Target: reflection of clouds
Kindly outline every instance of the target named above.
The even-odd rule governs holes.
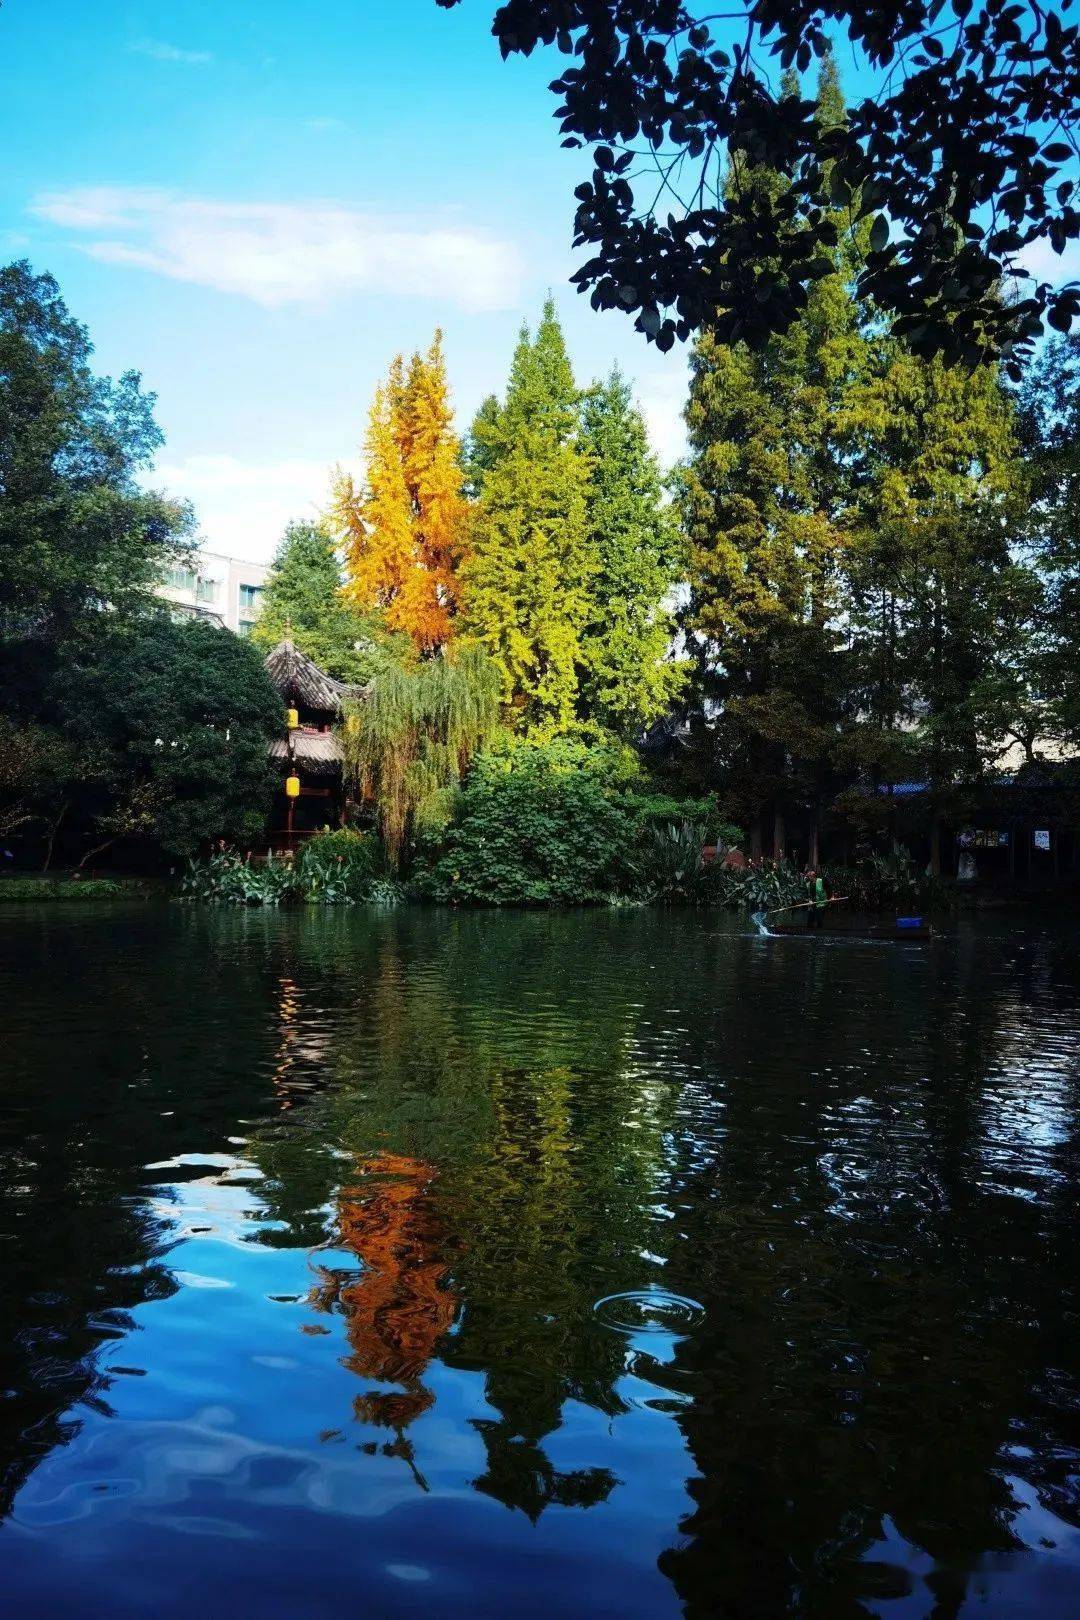
[[[322,1448],[316,1453],[238,1434],[231,1426],[231,1414],[218,1415],[209,1407],[190,1421],[126,1421],[123,1478],[102,1493],[98,1483],[115,1475],[115,1441],[107,1426],[90,1431],[81,1445],[79,1479],[41,1469],[22,1490],[19,1501],[19,1520],[26,1528],[42,1528],[110,1514],[110,1506],[120,1496],[139,1520],[190,1533],[214,1533],[243,1540],[261,1534],[242,1522],[253,1508],[308,1508],[323,1512],[376,1515],[412,1498],[412,1488],[380,1472],[367,1486],[345,1454],[338,1463],[332,1450]],[[188,1505],[206,1501],[208,1488],[231,1509],[213,1517],[192,1515]]]

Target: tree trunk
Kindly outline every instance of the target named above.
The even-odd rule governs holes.
[[[750,829],[750,851],[752,860],[760,860],[762,853],[761,818],[760,813],[756,813],[752,819]]]
[[[819,848],[820,836],[819,811],[816,805],[812,816],[809,839],[809,859],[808,863],[811,869],[816,869],[819,864]]]
[[[778,806],[774,812],[773,837],[773,859],[778,862],[783,860],[785,847],[785,824],[783,810]]]
[[[103,852],[117,842],[119,834],[92,848],[85,853],[77,864],[74,870],[79,873],[91,858]]]
[[[931,826],[931,849],[930,862],[932,875],[936,878],[941,876],[941,818],[935,815]]]
[[[66,801],[62,804],[58,814],[52,823],[50,828],[42,870],[44,872],[50,870],[56,836],[69,806]]]

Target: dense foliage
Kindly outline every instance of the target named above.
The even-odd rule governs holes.
[[[64,903],[114,899],[125,895],[125,885],[113,878],[84,878],[58,881],[43,877],[14,877],[0,879],[0,904],[56,902]]]
[[[396,885],[384,875],[381,848],[371,835],[349,830],[321,833],[307,840],[295,857],[250,859],[231,849],[214,850],[208,857],[189,862],[180,890],[188,898],[233,904],[264,905],[303,903],[326,905],[348,905],[363,902],[394,903],[399,896]]]
[[[504,55],[553,44],[571,62],[553,84],[564,145],[595,144],[591,178],[577,187],[576,242],[593,250],[573,278],[597,307],[636,310],[636,327],[664,348],[708,325],[722,342],[763,342],[792,328],[840,235],[871,216],[874,223],[859,266],[859,295],[890,315],[916,351],[971,363],[1005,357],[1010,365],[1039,332],[1043,312],[1063,331],[1080,308],[1080,288],[1040,282],[1021,298],[1003,301],[998,291],[1030,245],[1048,241],[1058,253],[1080,234],[1075,195],[1075,128],[1080,82],[1077,26],[1062,19],[1069,7],[987,0],[883,0],[856,6],[845,0],[753,0],[725,10],[674,0],[508,0],[495,11],[493,28]],[[864,96],[836,121],[820,123],[813,102],[780,95],[768,60],[803,71],[828,52],[831,30],[839,29],[866,70]],[[729,151],[785,176],[770,194],[723,188],[723,164]]]
[[[479,757],[460,796],[437,858],[420,878],[421,891],[435,899],[460,903],[521,905],[585,903],[604,899],[625,881],[625,863],[631,840],[631,819],[606,790],[596,771],[569,766],[556,747],[524,743],[515,748]]]
[[[411,645],[403,635],[392,636],[377,613],[359,611],[343,596],[341,563],[332,537],[322,523],[293,522],[286,527],[265,587],[260,615],[250,635],[253,644],[267,651],[289,634],[297,647],[327,673],[344,681],[362,683],[389,661],[406,657]]]
[[[668,598],[682,571],[683,547],[673,508],[664,504],[660,469],[650,448],[645,424],[624,378],[617,371],[586,394],[582,404],[581,445],[590,470],[586,495],[587,543],[595,561],[582,633],[577,705],[579,713],[617,735],[632,738],[648,723],[669,710],[681,690],[684,668],[670,657],[674,626]]]
[[[867,352],[842,255],[835,256],[831,273],[814,283],[805,316],[792,330],[758,350],[727,345],[711,329],[702,334],[694,349],[686,417],[691,454],[680,483],[681,514],[690,546],[689,575],[692,596],[683,620],[697,658],[699,700],[720,708],[712,737],[731,813],[755,832],[762,808],[778,803],[783,785],[815,800],[828,790],[828,742],[838,720],[841,702],[840,635],[843,516],[850,496],[857,423],[854,394],[865,369]],[[776,191],[776,176],[760,168],[740,180],[760,198]],[[819,91],[823,115],[835,113],[837,95],[831,72]],[[775,824],[777,854],[783,842],[782,821]]]
[[[410,667],[388,666],[380,675],[367,698],[347,708],[343,733],[346,776],[354,782],[361,797],[375,802],[380,831],[391,864],[395,869],[414,824],[434,796],[458,782],[473,755],[495,730],[498,712],[498,673],[480,647],[466,646]]]
[[[702,712],[717,711],[705,734],[709,774],[759,850],[765,821],[776,856],[783,853],[788,816],[810,817],[812,863],[823,813],[839,814],[869,835],[888,832],[895,811],[888,787],[909,781],[927,788],[919,803],[932,839],[935,866],[941,817],[959,813],[1032,709],[1035,687],[1028,659],[1043,586],[1024,545],[1027,504],[1014,405],[993,367],[955,368],[921,357],[884,330],[876,311],[855,296],[848,254],[837,249],[809,296],[805,312],[787,333],[754,350],[705,330],[695,345],[687,420],[692,453],[681,482],[681,506],[691,548],[691,599],[683,622],[697,661],[697,695]],[[818,92],[821,121],[838,116],[842,101],[830,61]],[[746,181],[762,196],[776,191],[777,175],[761,168]]]
[[[209,834],[247,844],[262,836],[271,784],[266,744],[281,728],[281,700],[269,682],[257,652],[244,641],[198,619],[176,623],[159,614],[96,636],[84,649],[56,699],[55,712],[62,732],[74,740],[90,739],[80,791],[83,814],[92,812],[104,847],[120,839],[148,840],[173,857],[192,856]]]
[[[483,402],[462,445],[452,430],[441,345],[392,367],[373,409],[366,483],[338,483],[335,524],[290,524],[268,581],[263,618],[249,643],[151,605],[147,589],[171,548],[184,545],[186,514],[137,488],[134,475],[158,436],[134,379],[115,389],[88,371],[89,346],[50,282],[16,266],[0,287],[2,530],[0,617],[0,836],[41,857],[85,868],[102,856],[163,862],[217,852],[192,868],[188,891],[225,899],[351,901],[412,891],[451,903],[536,905],[609,900],[752,905],[787,904],[804,880],[790,863],[842,853],[838,881],[867,904],[919,897],[942,864],[941,829],[1001,800],[1009,767],[1012,816],[1034,805],[1053,771],[1055,828],[1077,822],[1074,768],[1061,755],[1079,744],[1077,546],[1080,353],[1073,339],[1050,345],[1014,391],[993,365],[950,368],[897,337],[858,288],[866,221],[823,260],[798,320],[753,348],[709,324],[696,338],[686,416],[691,454],[665,487],[639,411],[621,375],[579,390],[551,299],[534,331],[522,328],[505,391]],[[285,718],[260,656],[287,632],[327,673],[368,688],[341,722],[346,819],[373,818],[378,838],[342,833],[311,840],[295,860],[243,859],[261,837],[272,779],[266,749]],[[733,151],[724,190],[775,200],[786,183],[775,168]],[[843,119],[843,95],[826,55],[814,108],[822,129]],[[735,843],[775,857],[748,867],[722,858]],[[787,74],[783,98],[801,106],[799,83]]]
[[[119,613],[146,599],[168,556],[187,543],[191,516],[183,506],[139,487],[135,475],[148,466],[162,439],[152,416],[154,397],[142,391],[138,374],[128,371],[116,382],[95,375],[90,366],[92,347],[86,329],[70,316],[55,281],[21,262],[0,267],[0,636],[63,636],[86,612],[106,606]]]
[[[419,652],[428,653],[446,644],[453,633],[459,592],[458,573],[466,553],[468,519],[458,441],[454,431],[441,335],[438,331],[426,355],[415,354],[407,368],[399,354],[373,400],[365,445],[366,481],[359,488],[349,475],[338,476],[332,512],[345,548],[348,600],[362,611],[380,610],[388,629],[409,635]]]
[[[1035,764],[1039,739],[1074,750],[1080,747],[1080,449],[1080,336],[1075,335],[1050,342],[1026,377],[1020,395],[1020,427],[1030,483],[1029,556],[1043,587],[1034,612],[1027,621],[1025,645],[1014,655],[1010,728],[1030,764]]]
[[[587,500],[589,469],[577,441],[579,396],[552,302],[547,302],[534,339],[523,327],[514,357],[504,403],[474,426],[473,439],[482,445],[483,472],[478,479],[479,505],[473,533],[473,552],[464,571],[464,630],[487,648],[501,676],[503,699],[520,727],[568,728],[575,720],[578,670],[596,560],[589,543]]]
[[[553,303],[547,300],[534,336],[522,328],[504,400],[485,399],[474,421],[465,450],[466,476],[475,501],[471,555],[462,572],[462,630],[487,648],[500,672],[507,720],[518,732],[549,735],[584,727],[630,737],[667,709],[680,684],[681,671],[671,658],[672,618],[666,600],[680,572],[681,546],[641,416],[618,373],[583,394],[577,387]]]
[[[67,311],[54,281],[18,263],[0,271],[0,833],[35,842],[46,865],[57,850],[82,867],[115,845],[173,857],[190,853],[209,837],[254,838],[262,830],[267,786],[266,740],[280,726],[281,706],[252,647],[203,623],[172,624],[151,593],[168,559],[183,554],[191,524],[187,510],[138,486],[137,477],[161,442],[148,397],[132,372],[115,384],[92,374],[89,336]]]

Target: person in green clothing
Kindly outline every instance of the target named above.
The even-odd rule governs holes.
[[[806,876],[809,905],[807,914],[808,928],[819,929],[824,911],[828,903],[828,896],[824,879],[813,869],[808,869]]]

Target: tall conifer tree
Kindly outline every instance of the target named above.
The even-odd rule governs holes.
[[[730,811],[750,826],[753,845],[759,847],[763,811],[770,809],[776,853],[784,847],[785,810],[796,803],[814,810],[830,788],[830,757],[841,705],[840,618],[843,601],[841,560],[849,495],[852,391],[865,359],[865,345],[843,258],[838,254],[812,288],[805,314],[792,330],[760,351],[724,344],[705,331],[695,346],[687,421],[692,454],[682,484],[681,505],[690,545],[691,601],[684,620],[698,663],[701,700],[721,703],[716,733]],[[778,177],[733,153],[728,186],[743,192],[778,187]],[[842,104],[831,59],[822,70],[819,117],[831,123]],[[797,94],[797,80],[787,76],[785,94]]]
[[[392,364],[387,380],[375,393],[365,442],[366,478],[360,490],[348,476],[338,478],[332,510],[344,543],[348,598],[360,609],[380,609],[389,628],[407,633],[421,653],[433,652],[450,640],[459,603],[459,572],[466,550],[468,507],[464,496],[460,446],[453,429],[441,335],[437,332],[427,355],[415,354],[406,370],[400,355]]]
[[[589,611],[583,634],[578,706],[583,715],[628,738],[670,708],[684,671],[668,657],[674,634],[673,616],[665,601],[678,576],[683,550],[674,511],[664,504],[660,470],[649,445],[645,424],[618,369],[585,396],[582,411],[582,443],[591,468],[587,495],[588,542],[596,563],[589,591]]]
[[[523,327],[514,357],[506,397],[498,413],[488,410],[479,508],[475,519],[472,554],[464,569],[464,629],[488,649],[501,675],[504,699],[522,728],[564,729],[574,724],[582,634],[588,617],[590,580],[595,566],[588,540],[586,507],[589,469],[577,439],[579,397],[552,300],[548,298],[534,339]]]
[[[939,867],[941,817],[962,811],[965,797],[1000,752],[1007,705],[1004,683],[1014,680],[1027,636],[1037,578],[1016,547],[1024,527],[1025,501],[1014,408],[994,367],[967,371],[916,357],[899,342],[885,339],[855,405],[864,433],[859,496],[852,515],[850,623],[854,650],[853,710],[847,736],[852,760],[870,791],[907,778],[927,786],[933,866]]]

